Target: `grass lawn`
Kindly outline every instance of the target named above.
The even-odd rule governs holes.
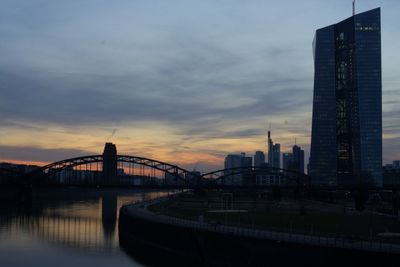
[[[301,215],[299,210],[285,211],[273,208],[268,210],[247,210],[247,212],[231,212],[227,213],[211,212],[205,208],[190,208],[180,207],[170,202],[165,202],[152,205],[148,209],[154,212],[166,214],[171,216],[193,220],[197,220],[201,214],[205,221],[230,225],[261,228],[287,232],[317,234],[327,236],[337,236],[358,239],[360,238],[365,239],[376,238],[376,234],[384,232],[396,232],[400,233],[400,222],[395,219],[374,214],[367,212],[362,213],[324,212],[307,211],[304,215]]]

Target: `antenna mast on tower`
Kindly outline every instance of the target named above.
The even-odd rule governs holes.
[[[355,14],[355,0],[353,0],[352,5],[352,13],[354,17]]]

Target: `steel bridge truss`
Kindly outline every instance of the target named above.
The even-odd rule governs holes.
[[[117,155],[117,166],[122,168],[124,163],[128,165],[127,168],[132,170],[132,166],[138,165],[141,167],[136,174],[137,175],[145,176],[144,168],[147,167],[151,171],[146,173],[152,177],[156,177],[156,170],[164,174],[174,178],[182,184],[186,184],[190,183],[186,179],[191,172],[175,165],[156,160],[140,157],[124,155]],[[78,157],[55,162],[36,169],[30,173],[30,177],[33,178],[42,175],[53,175],[63,171],[74,170],[95,170],[100,172],[102,169],[103,155],[92,155],[88,156]],[[93,163],[96,167],[92,168]]]
[[[122,155],[118,155],[117,157],[117,161],[131,164],[135,164],[148,167],[154,170],[157,170],[171,175],[179,179],[184,180],[188,175],[191,172],[175,165],[169,164],[161,161],[140,157]]]
[[[197,176],[194,173],[175,165],[152,159],[142,157],[123,155],[117,155],[117,165],[119,168],[124,167],[129,170],[128,175],[137,175],[143,177],[156,177],[156,171],[160,174],[164,174],[164,179],[168,176],[173,179],[176,184],[192,186],[208,186],[212,187],[236,185],[233,181],[236,177],[243,178],[252,177],[253,181],[253,185],[257,185],[254,179],[256,175],[267,175],[276,177],[280,177],[279,185],[298,186],[305,186],[310,184],[310,176],[295,171],[278,168],[268,167],[242,167],[217,170]],[[93,169],[101,175],[103,158],[102,154],[72,158],[48,164],[33,171],[28,175],[33,183],[35,178],[41,175],[47,176],[51,176],[64,171],[83,170],[93,171]],[[140,166],[138,173],[136,166]],[[147,167],[147,173],[143,170]]]
[[[310,181],[310,177],[308,175],[291,170],[281,169],[283,168],[267,167],[256,167],[250,166],[246,167],[238,167],[218,170],[203,174],[202,177],[204,185],[225,185],[223,186],[231,185],[235,185],[234,178],[240,178],[240,179],[251,176],[253,177],[257,175],[269,175],[281,177],[284,185],[293,186],[304,186],[309,185]]]

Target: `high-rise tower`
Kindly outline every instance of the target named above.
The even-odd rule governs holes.
[[[271,138],[271,131],[268,131],[268,141],[267,139],[268,147],[268,163],[269,167],[280,168],[280,144],[274,144]]]
[[[315,72],[314,83],[313,113],[310,164],[310,174],[315,182],[322,184],[352,185],[362,179],[374,182],[378,186],[382,186],[382,99],[381,64],[381,41],[380,8],[376,8],[353,16],[336,24],[316,30],[313,46]]]
[[[260,151],[256,151],[254,157],[254,167],[260,167],[264,165],[265,163],[265,156],[264,152]]]
[[[302,148],[296,144],[292,147],[292,169],[300,173],[304,174],[304,150],[300,149]]]
[[[103,184],[117,184],[117,152],[116,145],[112,143],[106,143],[104,148],[103,157]]]
[[[268,131],[268,141],[267,139],[268,150],[267,157],[268,155],[268,160],[267,164],[268,163],[270,167],[273,167],[273,142],[271,138],[271,131]]]

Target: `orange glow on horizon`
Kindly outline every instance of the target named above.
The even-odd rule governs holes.
[[[0,163],[5,163],[18,164],[29,165],[44,166],[51,163],[52,162],[38,161],[28,161],[12,159],[0,158]]]
[[[256,122],[245,120],[234,125],[223,129],[227,134],[226,138],[220,136],[214,137],[201,134],[186,135],[175,128],[168,125],[156,123],[142,123],[138,126],[133,123],[128,126],[119,127],[117,132],[110,141],[106,139],[115,127],[101,125],[84,128],[64,128],[52,125],[44,125],[45,131],[32,129],[28,132],[17,128],[8,128],[1,141],[0,145],[18,148],[12,155],[0,154],[0,160],[20,164],[29,164],[43,166],[61,160],[78,156],[102,154],[105,142],[111,142],[117,145],[117,153],[121,155],[138,156],[161,161],[187,169],[194,168],[199,164],[198,170],[209,169],[222,169],[224,162],[224,157],[228,154],[233,154],[244,152],[249,156],[253,156],[256,150],[266,151],[266,133],[257,136],[235,137],[229,137],[230,132],[251,128],[252,123],[267,125],[267,118],[258,118]],[[297,143],[303,148],[308,147],[310,137],[278,127],[272,134],[273,142],[281,144],[281,152],[289,151],[294,143],[294,138],[297,137]],[[24,153],[24,148],[38,150],[37,159],[20,160],[17,153]],[[51,161],[41,159],[41,150],[47,159],[55,158]]]

